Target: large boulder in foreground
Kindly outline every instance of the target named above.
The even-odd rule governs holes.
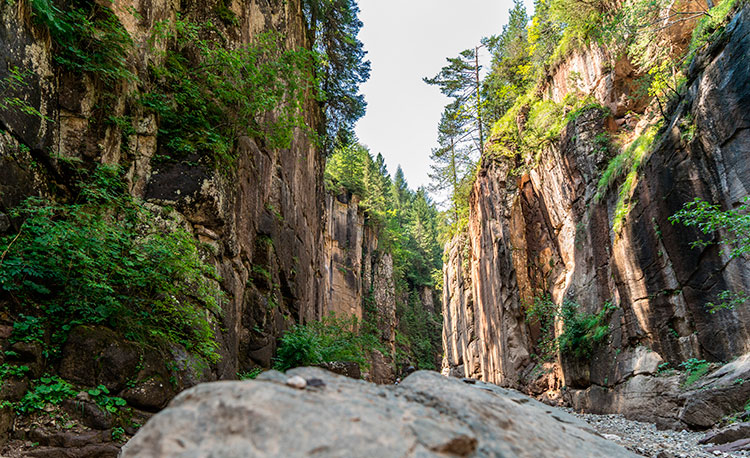
[[[177,457],[369,457],[492,456],[515,457],[627,457],[636,456],[621,447],[598,436],[584,423],[568,414],[515,392],[484,383],[469,384],[431,372],[416,372],[397,385],[382,386],[333,374],[318,368],[299,368],[286,373],[268,372],[253,381],[211,383],[199,385],[178,395],[165,410],[153,417],[123,449],[122,458]],[[287,385],[288,377],[305,379],[307,387],[300,389]]]

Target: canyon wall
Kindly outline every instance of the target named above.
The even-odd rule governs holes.
[[[118,165],[123,171],[129,192],[150,208],[161,209],[204,244],[206,261],[216,267],[225,296],[221,301],[221,310],[213,315],[221,359],[209,368],[194,374],[183,349],[175,348],[172,355],[157,353],[145,356],[103,326],[74,328],[62,349],[62,362],[46,363],[39,344],[30,345],[19,363],[32,365],[34,374],[57,373],[84,386],[108,385],[112,396],[123,396],[145,411],[159,410],[178,391],[203,380],[237,378],[237,373],[271,365],[278,337],[293,324],[319,319],[325,312],[322,270],[325,196],[322,184],[324,157],[303,129],[297,129],[288,148],[270,148],[264,138],[238,137],[232,154],[237,160],[231,170],[220,171],[200,159],[188,157],[179,161],[157,160],[167,139],[160,136],[160,118],[133,101],[150,93],[153,68],[165,55],[147,44],[157,24],[168,19],[211,21],[229,49],[249,44],[263,32],[273,31],[283,37],[281,46],[289,50],[310,47],[300,1],[190,2],[117,0],[111,6],[118,27],[122,26],[133,43],[126,64],[138,81],[120,80],[105,90],[103,82],[87,73],[74,72],[62,65],[49,34],[25,0],[0,4],[0,77],[3,100],[0,111],[0,235],[17,233],[22,222],[10,212],[28,196],[40,196],[65,203],[78,176],[71,164],[90,170],[97,164]],[[7,349],[15,315],[10,296],[1,295],[0,344]],[[306,124],[314,126],[320,122],[319,105],[309,97],[302,108]],[[136,379],[131,398],[124,394],[124,380]],[[13,69],[21,69],[21,84],[11,85]],[[14,99],[23,101],[25,109],[15,109],[4,102]],[[13,395],[4,386],[4,400]],[[126,120],[120,124],[106,119]]]
[[[332,313],[340,317],[356,316],[359,321],[368,319],[377,324],[380,341],[393,353],[395,349],[396,311],[396,295],[392,255],[378,250],[378,234],[376,229],[366,223],[365,211],[360,207],[358,197],[349,193],[336,195],[328,194],[326,204],[327,225],[324,235],[325,240],[323,289],[325,293],[324,306],[326,313]],[[365,310],[369,303],[372,309]]]
[[[636,182],[624,202],[628,209],[624,217],[618,188],[624,177],[598,197],[598,181],[616,151],[602,145],[601,138],[620,127],[642,131],[650,115],[624,114],[645,105],[633,105],[625,64],[601,66],[595,53],[587,59],[596,64],[585,81],[609,83],[586,83],[590,91],[605,107],[622,100],[625,106],[610,106],[612,116],[599,108],[588,109],[569,122],[558,141],[543,149],[538,162],[524,164],[522,158],[486,155],[473,188],[468,233],[447,246],[448,261],[444,269],[444,373],[475,378],[517,388],[552,399],[561,396],[574,407],[601,413],[620,412],[671,427],[705,426],[691,418],[690,396],[675,376],[659,376],[665,362],[674,367],[691,358],[724,363],[750,351],[750,310],[744,306],[711,314],[705,306],[725,290],[746,291],[750,288],[750,270],[746,258],[729,259],[726,246],[716,244],[694,249],[690,243],[703,237],[696,229],[670,223],[668,218],[696,197],[734,209],[750,191],[750,130],[750,27],[750,8],[745,7],[732,19],[723,36],[693,60],[682,96],[668,106],[668,114],[649,154],[638,168]],[[569,298],[579,304],[579,311],[598,314],[608,302],[617,307],[606,316],[611,330],[605,344],[598,346],[589,362],[564,354],[549,363],[537,362],[539,326],[528,320],[525,310],[536,299],[548,294],[557,305]],[[570,78],[554,77],[547,92],[557,97],[566,90],[554,82]],[[588,60],[578,56],[572,57],[574,66]]]

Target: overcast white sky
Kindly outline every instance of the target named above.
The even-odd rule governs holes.
[[[389,171],[393,174],[400,163],[412,189],[428,184],[429,156],[432,148],[436,146],[437,124],[447,100],[436,87],[429,86],[422,81],[423,76],[433,77],[446,63],[446,57],[456,56],[460,51],[478,45],[482,37],[500,33],[513,3],[509,0],[359,0],[360,18],[364,24],[359,37],[368,53],[367,57],[372,63],[371,79],[361,87],[368,104],[366,115],[357,123],[356,132],[361,143],[368,146],[373,154],[382,153],[387,161]],[[489,66],[489,53],[480,51],[481,65]],[[527,0],[527,8],[531,13],[533,3]]]

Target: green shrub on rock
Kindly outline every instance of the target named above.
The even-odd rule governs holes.
[[[208,361],[216,361],[218,357],[209,311],[218,312],[221,294],[214,269],[201,259],[200,248],[195,239],[175,221],[154,212],[126,193],[117,168],[102,166],[94,171],[85,173],[77,197],[70,203],[58,203],[42,198],[30,198],[15,211],[15,217],[24,219],[18,233],[0,238],[0,285],[25,318],[14,325],[14,332],[20,340],[29,320],[50,330],[48,354],[55,356],[70,329],[77,324],[103,324],[121,332],[127,338],[141,343],[165,347],[174,344],[182,345],[190,352]],[[34,340],[41,341],[43,337],[36,326]]]
[[[561,305],[555,304],[549,295],[534,298],[534,303],[526,308],[527,321],[540,324],[541,335],[538,343],[541,353],[541,360],[548,361],[553,359],[557,353],[564,357],[571,357],[581,360],[586,360],[591,358],[596,347],[605,342],[610,333],[608,319],[611,311],[618,308],[609,302],[605,303],[601,311],[597,313],[588,313],[579,311],[580,305],[566,298]],[[555,322],[562,321],[562,333],[555,335]]]
[[[338,318],[334,315],[330,315],[319,322],[311,322],[305,325],[296,325],[283,335],[278,351],[274,368],[282,372],[295,367],[316,365],[328,362],[345,361],[358,363],[361,367],[367,364],[367,352],[378,345],[376,336],[365,333],[359,333],[359,323],[355,316],[348,319]]]

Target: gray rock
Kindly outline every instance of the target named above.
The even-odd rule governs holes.
[[[708,432],[699,442],[701,444],[724,444],[737,441],[743,439],[750,439],[750,423],[745,422],[743,423],[738,423],[730,425],[715,431]]]
[[[742,410],[750,395],[750,383],[744,380],[750,380],[750,354],[746,354],[732,362],[723,366],[714,372],[707,375],[704,381],[699,384],[696,390],[684,394],[685,404],[679,414],[679,419],[689,426],[704,429],[712,427],[724,416]]]
[[[715,447],[707,448],[706,451],[711,452],[721,452],[725,453],[730,452],[746,451],[750,450],[750,439],[739,439],[741,440],[734,441],[730,443],[719,445]]]
[[[303,368],[290,371],[286,375],[325,381],[323,386],[301,390],[285,386],[278,376],[240,382],[221,382],[199,385],[177,396],[164,411],[158,414],[123,448],[122,457],[211,457],[326,456],[348,457],[445,456],[566,457],[636,456],[623,448],[588,431],[589,427],[580,420],[558,409],[549,407],[513,391],[482,383],[471,385],[430,372],[416,372],[396,386],[382,386],[344,377],[315,368]]]

